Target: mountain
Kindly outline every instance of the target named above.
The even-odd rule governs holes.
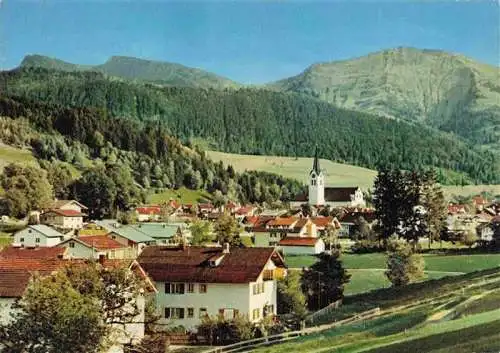
[[[238,87],[239,84],[226,78],[199,69],[187,67],[179,64],[147,60],[123,56],[113,56],[103,64],[94,66],[86,65],[78,65],[66,62],[61,60],[39,55],[27,55],[21,63],[20,67],[37,67],[65,71],[92,71],[101,72],[107,75],[119,77],[125,79],[143,82],[155,83],[161,85],[165,85],[221,89]]]
[[[269,88],[281,91],[301,93],[315,97],[341,107],[409,121],[416,121],[435,128],[462,136],[479,145],[488,146],[500,151],[500,68],[478,63],[466,57],[435,50],[422,50],[411,48],[398,48],[375,53],[355,59],[315,64],[311,66],[299,75],[268,84]]]
[[[402,121],[335,107],[328,103],[302,94],[278,92],[263,89],[245,88],[224,91],[186,87],[161,86],[114,79],[99,72],[77,71],[69,72],[32,68],[21,68],[0,73],[0,94],[9,97],[20,97],[32,101],[74,108],[84,107],[96,109],[106,116],[146,122],[153,119],[158,126],[162,126],[183,141],[205,140],[212,149],[234,153],[291,156],[310,156],[316,145],[319,149],[320,157],[342,163],[347,163],[374,169],[383,166],[411,169],[434,167],[439,169],[443,182],[454,183],[480,182],[487,183],[499,183],[499,162],[492,153],[478,149],[469,142],[449,133],[444,133],[415,122]],[[0,107],[0,113],[12,117],[11,108]],[[75,121],[77,130],[84,129],[85,120]],[[135,142],[123,141],[127,145]]]

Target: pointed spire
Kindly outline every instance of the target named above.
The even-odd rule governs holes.
[[[319,162],[318,153],[318,149],[316,145],[315,152],[314,160],[313,164],[313,168],[312,170],[317,174],[319,174],[321,171]]]

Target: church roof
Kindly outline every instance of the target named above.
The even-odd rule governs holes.
[[[321,171],[319,162],[318,153],[318,149],[316,146],[314,159],[313,163],[313,167],[311,171],[311,174],[313,171],[316,175],[320,174]]]

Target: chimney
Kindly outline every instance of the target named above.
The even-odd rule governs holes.
[[[223,253],[225,254],[229,254],[230,252],[230,244],[228,243],[224,243],[224,248]]]

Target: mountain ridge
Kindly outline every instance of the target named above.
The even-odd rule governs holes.
[[[93,65],[85,65],[75,64],[54,58],[37,54],[32,54],[24,57],[19,67],[38,67],[70,72],[73,71],[92,71],[99,72],[124,79],[157,84],[166,85],[222,89],[239,87],[240,84],[229,79],[201,69],[189,67],[182,64],[138,58],[126,56],[116,55],[110,57],[103,64]]]

